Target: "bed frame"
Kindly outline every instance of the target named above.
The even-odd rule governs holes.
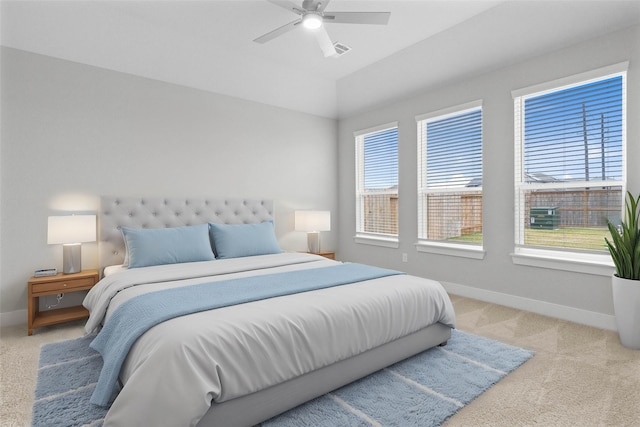
[[[197,427],[230,426],[253,426],[316,397],[320,396],[383,368],[435,346],[445,343],[451,336],[450,327],[437,323],[414,333],[352,357],[258,392],[221,403],[212,405]],[[160,198],[101,197],[98,232],[100,272],[105,266],[123,264],[125,252],[124,243],[120,229],[122,226],[138,228],[159,228],[201,224],[211,222],[230,224],[257,223],[275,219],[273,201],[258,199]]]

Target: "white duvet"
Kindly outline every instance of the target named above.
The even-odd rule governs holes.
[[[409,275],[397,275],[357,283],[248,303],[179,317],[162,323],[150,329],[133,345],[120,373],[120,378],[124,385],[106,417],[104,426],[195,426],[212,405],[252,393],[369,350],[438,322],[454,327],[454,313],[449,297],[438,282]],[[309,254],[284,253],[280,254],[131,269],[112,274],[100,281],[87,295],[84,304],[91,314],[86,326],[87,333],[96,330],[121,303],[135,296],[160,289],[242,277],[334,265],[336,261]]]

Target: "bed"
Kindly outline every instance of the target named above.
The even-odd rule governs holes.
[[[442,286],[434,281],[387,270],[336,261],[312,254],[281,252],[273,240],[263,243],[264,232],[273,234],[273,203],[269,200],[235,200],[102,197],[99,218],[99,258],[105,277],[91,290],[83,302],[91,314],[86,326],[87,332],[101,331],[94,342],[106,361],[102,374],[111,369],[122,387],[105,418],[105,426],[126,425],[253,426],[302,403],[429,348],[446,343],[456,322],[451,303]],[[210,246],[215,258],[189,259],[170,262],[153,260],[149,266],[138,262],[163,244],[150,247],[139,243],[137,233],[169,233],[184,228],[200,232],[201,225],[207,227]],[[178,315],[150,325],[136,336],[132,331],[145,322],[143,314],[124,315],[135,302],[144,306],[138,314],[157,310],[180,311],[188,300],[208,305],[198,292],[218,293],[221,299],[238,292],[240,302]],[[120,365],[112,365],[108,356],[125,341],[131,341]],[[244,291],[258,283],[261,292],[275,292],[263,298],[244,300]],[[282,293],[280,282],[290,282],[297,290]],[[351,276],[345,283],[334,284],[328,277]]]

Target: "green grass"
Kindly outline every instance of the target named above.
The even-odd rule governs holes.
[[[460,242],[473,243],[482,243],[482,232],[473,232],[475,233],[465,234],[457,237],[449,238],[448,241]]]
[[[604,239],[605,237],[609,237],[609,233],[606,227],[600,228],[563,228],[556,230],[534,229],[525,229],[525,243],[529,245],[574,248],[593,250],[607,250]]]
[[[604,238],[610,236],[607,228],[603,227],[601,228],[563,228],[554,230],[538,229],[531,229],[527,228],[525,231],[525,244],[535,246],[544,246],[607,251]],[[478,243],[482,243],[482,233],[478,232],[447,239],[450,241],[459,242]]]

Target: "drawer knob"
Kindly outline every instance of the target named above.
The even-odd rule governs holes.
[[[65,283],[62,285],[65,287],[67,287],[67,284]]]

